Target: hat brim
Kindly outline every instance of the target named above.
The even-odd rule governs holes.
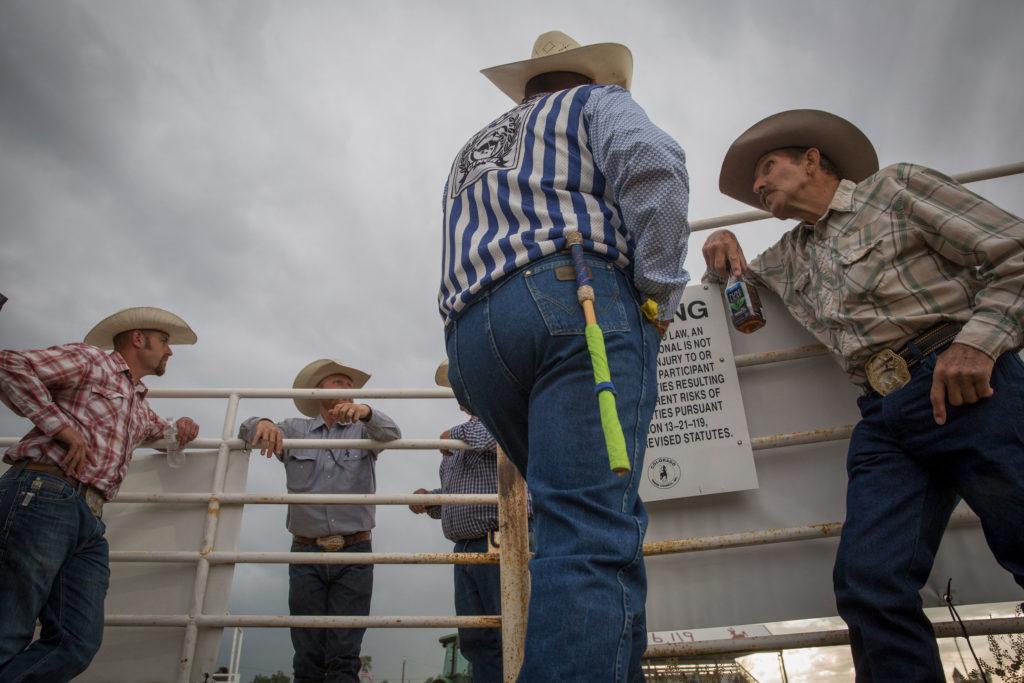
[[[336,374],[344,374],[352,380],[352,388],[361,388],[370,380],[371,375],[359,369],[345,365],[336,360],[330,359],[318,359],[305,366],[297,375],[293,383],[293,389],[315,388],[326,377]],[[294,398],[294,403],[299,412],[310,417],[317,417],[320,413],[321,399],[311,398]]]
[[[756,208],[764,210],[759,197],[753,190],[754,172],[757,163],[765,154],[778,149],[790,147],[815,147],[836,166],[842,179],[860,182],[879,170],[877,154],[871,142],[861,130],[843,118],[820,110],[802,109],[781,112],[768,117],[753,125],[733,142],[723,159],[719,182],[720,191],[724,194]]]
[[[440,386],[450,388],[451,386],[448,376],[449,365],[447,361],[443,361],[438,367],[435,373],[435,383]]]
[[[537,75],[557,71],[570,71],[588,76],[595,84],[622,86],[625,90],[630,90],[633,64],[632,54],[626,46],[616,43],[600,43],[580,47],[553,54],[483,69],[481,73],[517,104],[524,100],[526,83]]]
[[[197,343],[197,335],[182,318],[166,310],[154,307],[136,307],[122,310],[106,318],[98,323],[88,332],[83,341],[88,344],[107,350],[113,349],[113,338],[123,332],[139,329],[153,329],[166,333],[169,338],[168,343],[172,345],[189,345]]]

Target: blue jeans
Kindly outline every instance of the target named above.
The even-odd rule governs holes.
[[[369,616],[373,581],[373,565],[294,565],[289,565],[289,607],[291,615],[328,615]],[[359,656],[365,629],[292,628],[290,632],[295,653],[293,659],[294,683],[357,683],[360,666]],[[337,552],[372,552],[372,541],[364,541],[342,549]],[[319,546],[293,542],[291,552],[324,552]]]
[[[935,425],[929,396],[936,354],[930,354],[913,367],[911,383],[886,397],[874,395],[858,399],[862,417],[852,436],[848,458],[847,513],[833,573],[838,611],[848,625],[858,682],[904,682],[945,681],[932,626],[923,613],[919,592],[928,578],[940,540],[960,496],[980,518],[986,539],[997,560],[1024,587],[1024,364],[1015,353],[1005,353],[996,362],[991,381],[995,394],[974,404],[948,408],[947,424]]]
[[[449,377],[458,400],[484,422],[526,479],[533,500],[536,553],[530,565],[532,585],[524,660],[519,680],[530,683],[548,680],[598,682],[643,680],[640,658],[646,646],[645,598],[646,579],[641,548],[648,518],[637,491],[647,432],[656,399],[656,362],[659,340],[655,329],[641,315],[636,293],[628,278],[601,256],[586,256],[593,272],[597,318],[604,331],[619,414],[633,471],[618,477],[610,469],[595,393],[592,367],[585,340],[582,310],[578,303],[568,254],[556,254],[534,262],[501,280],[457,316],[447,329]]]
[[[56,476],[12,467],[0,479],[0,654],[0,681],[7,683],[58,683],[70,680],[86,669],[100,646],[103,633],[104,602],[109,582],[108,545],[104,537],[105,527],[92,513],[77,489]],[[39,640],[32,641],[37,618],[42,625]]]
[[[461,616],[496,615],[501,613],[500,568],[496,565],[481,564],[477,565],[454,565],[454,589],[456,614]],[[472,683],[499,683],[503,680],[502,667],[502,642],[500,629],[486,628],[459,628],[459,649],[472,666]],[[460,540],[455,543],[454,552],[487,552],[487,538]]]

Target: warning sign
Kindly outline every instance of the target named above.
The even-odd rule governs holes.
[[[658,361],[658,398],[647,440],[644,474],[640,487],[641,498],[648,501],[758,488],[746,419],[729,334],[728,323],[720,285],[702,285],[689,286],[671,325],[661,343]]]

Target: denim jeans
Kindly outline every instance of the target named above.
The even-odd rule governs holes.
[[[294,565],[289,565],[289,607],[291,615],[328,615],[369,616],[373,581],[373,565]],[[359,656],[365,629],[292,628],[290,632],[295,653],[293,659],[294,683],[357,683],[360,666]],[[372,541],[364,541],[342,549],[337,552],[372,552]],[[324,552],[318,545],[293,543],[291,552]]]
[[[656,359],[659,341],[655,328],[642,317],[635,290],[627,277],[598,255],[585,257],[593,270],[597,320],[604,330],[609,364],[632,471],[621,478],[610,470],[598,409],[591,361],[584,336],[584,321],[567,254],[555,254],[532,263],[503,278],[458,315],[447,329],[449,376],[457,399],[484,422],[526,479],[533,501],[536,554],[530,564],[532,583],[524,661],[518,680],[530,683],[545,681],[621,682],[643,680],[640,658],[646,646],[645,598],[647,584],[641,549],[648,517],[637,491],[647,432],[656,399]]]
[[[834,580],[838,610],[848,626],[858,682],[920,682],[945,681],[933,630],[924,614],[919,592],[928,578],[940,540],[960,496],[980,518],[986,539],[997,560],[1024,587],[1024,364],[1015,353],[1004,353],[996,362],[991,381],[995,394],[974,404],[948,408],[946,425],[936,426],[929,397],[936,354],[931,354],[912,367],[912,379],[906,386],[885,397],[875,395],[858,399],[862,417],[852,434],[848,458],[847,513],[835,565]]]
[[[460,616],[497,615],[501,613],[500,569],[497,565],[481,564],[477,565],[454,565],[454,590],[456,614]],[[492,628],[459,628],[459,649],[472,666],[472,683],[500,683],[503,679],[501,630]],[[487,538],[478,539],[462,540],[455,543],[454,553],[472,552],[487,553]]]
[[[58,683],[68,681],[86,669],[100,646],[103,633],[104,602],[109,582],[108,545],[104,537],[105,526],[89,509],[84,499],[75,488],[58,477],[21,468],[10,468],[0,479],[0,669],[0,681],[7,683]],[[41,624],[40,638],[32,642],[37,618]]]

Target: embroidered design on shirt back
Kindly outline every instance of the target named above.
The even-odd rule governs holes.
[[[520,162],[526,120],[536,101],[532,101],[521,105],[501,116],[475,135],[461,150],[455,161],[449,185],[452,199],[489,170],[508,170],[517,168]]]

